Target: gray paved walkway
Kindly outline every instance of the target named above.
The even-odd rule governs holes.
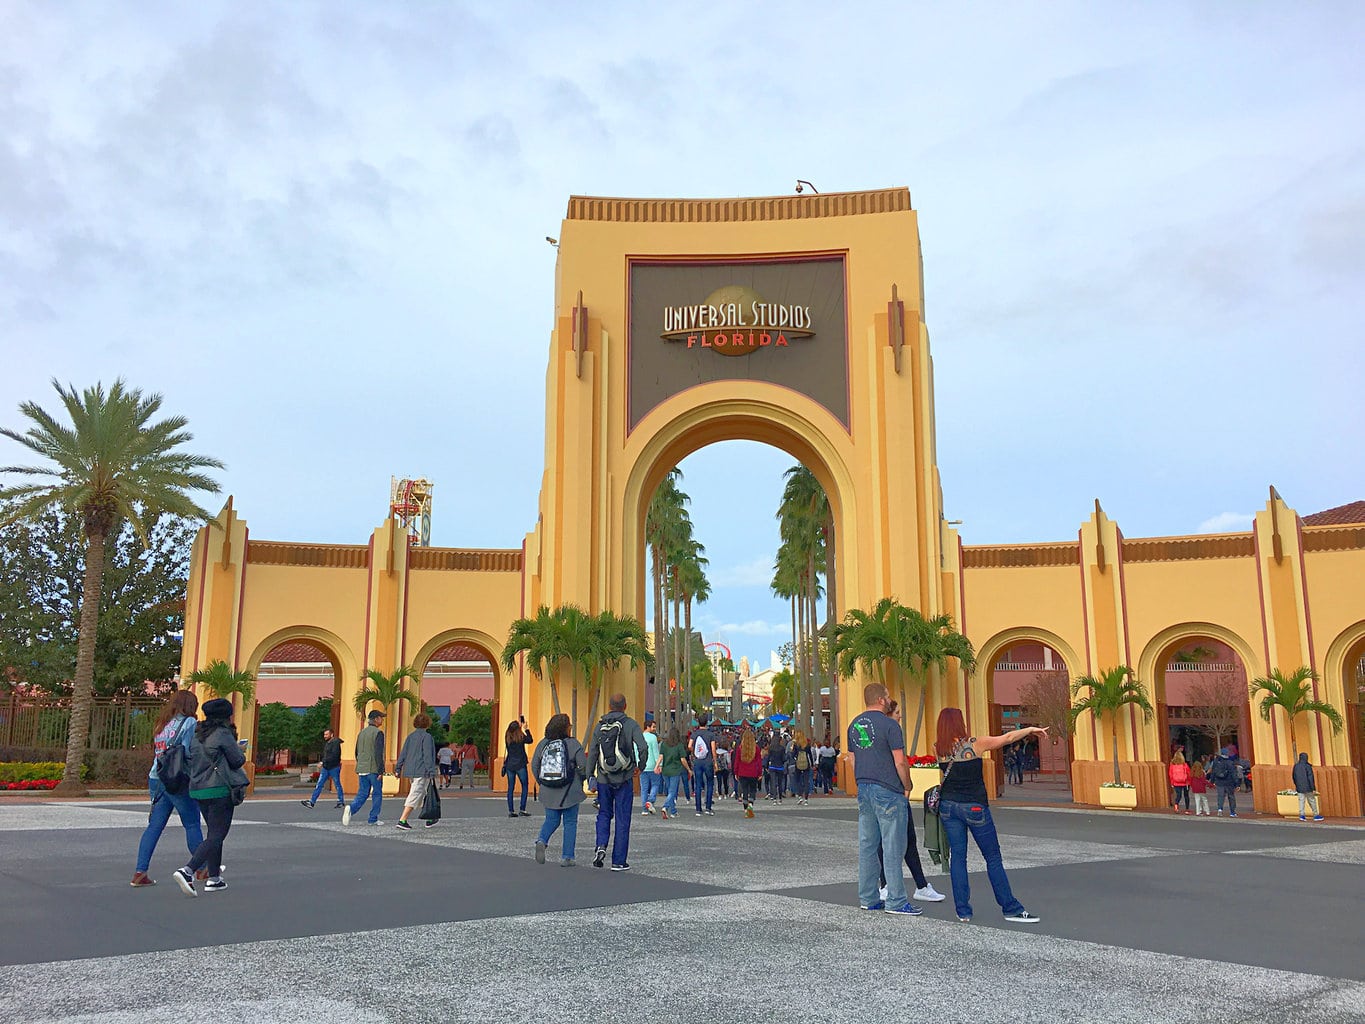
[[[974,923],[958,924],[950,902],[930,905],[918,920],[861,912],[856,905],[856,808],[845,799],[761,809],[751,822],[725,802],[714,818],[635,818],[629,874],[591,868],[591,817],[580,828],[579,867],[537,866],[529,855],[541,815],[510,821],[500,799],[468,797],[446,801],[447,820],[429,832],[340,825],[332,810],[261,799],[242,806],[226,850],[228,891],[189,900],[170,882],[170,870],[184,859],[183,831],[169,827],[152,866],[157,887],[135,891],[126,884],[145,813],[138,803],[0,804],[0,1022],[118,1022],[199,1016],[218,1021],[542,1021],[548,1019],[726,1021],[857,1021],[1336,1022],[1365,1022],[1365,929],[1359,913],[1365,830],[1283,823],[1001,808],[996,815],[1014,890],[1043,923],[1023,928],[1002,921],[983,873],[973,875]]]

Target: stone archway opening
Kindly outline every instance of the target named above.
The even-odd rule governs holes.
[[[1358,788],[1362,795],[1362,804],[1365,804],[1365,636],[1361,636],[1346,654],[1343,664],[1342,682],[1345,699],[1345,714],[1351,763],[1358,772]]]
[[[1023,798],[1033,799],[1049,795],[1068,801],[1071,797],[1071,763],[1075,752],[1068,736],[1071,672],[1061,653],[1042,639],[1025,637],[1016,639],[990,657],[986,670],[988,705],[991,715],[990,732],[997,733],[1027,726],[1048,727],[1048,739],[1033,738],[1009,751],[997,761],[998,788]]]
[[[254,738],[259,741],[262,708],[274,703],[283,704],[301,719],[297,744],[285,750],[265,753],[272,765],[288,767],[320,758],[323,742],[321,728],[329,728],[336,734],[340,733],[343,675],[340,658],[323,643],[300,637],[278,641],[263,655],[255,671],[256,679]],[[258,741],[252,743],[253,750],[260,750]]]
[[[1245,663],[1230,643],[1212,635],[1192,633],[1169,642],[1156,657],[1152,687],[1157,713],[1157,731],[1163,759],[1169,761],[1178,749],[1190,761],[1206,761],[1225,745],[1235,747],[1240,757],[1254,762],[1248,688],[1249,679]]]
[[[418,652],[412,663],[418,681],[416,688],[432,719],[439,757],[441,747],[448,747],[452,761],[452,784],[469,785],[471,780],[463,779],[464,768],[459,755],[467,740],[471,740],[476,748],[475,781],[481,788],[489,785],[489,767],[500,754],[498,739],[500,710],[498,697],[501,674],[494,642],[482,632],[466,629],[451,629],[431,638]],[[400,709],[404,722],[411,722],[413,714],[404,707]]]
[[[821,449],[829,448],[819,430],[777,420],[766,403],[728,403],[722,408],[693,410],[694,421],[677,420],[658,432],[654,446],[640,455],[631,476],[639,488],[628,488],[626,515],[635,525],[633,596],[628,586],[626,608],[633,608],[649,633],[697,641],[695,625],[655,622],[656,597],[647,519],[652,497],[671,471],[693,456],[706,457],[720,445],[733,449],[731,442],[750,442],[763,449],[766,477],[760,485],[740,474],[722,500],[721,516],[767,519],[774,523],[772,550],[749,554],[747,562],[756,599],[774,607],[772,636],[754,636],[754,650],[744,649],[749,636],[718,633],[703,637],[736,645],[733,661],[738,670],[742,651],[750,672],[713,691],[713,711],[727,721],[737,721],[745,712],[772,700],[772,653],[789,643],[796,695],[793,721],[816,740],[838,732],[842,697],[837,676],[828,672],[827,647],[818,642],[845,611],[839,596],[849,588],[841,572],[848,559],[839,544],[842,517],[850,511],[838,487],[839,470]],[[815,554],[814,589],[806,585],[787,611],[789,598],[773,598],[774,561],[780,542],[775,517],[789,472],[804,471],[828,502],[829,515]],[[684,657],[677,691],[670,685],[680,672],[669,669],[671,651],[686,648],[686,644],[664,645],[665,661],[644,684],[643,707],[687,726],[697,709],[681,698],[688,671]],[[740,620],[750,629],[762,616]],[[775,620],[779,604],[784,622],[780,630]],[[668,590],[662,589],[664,609],[668,609]],[[808,595],[816,595],[813,609]]]

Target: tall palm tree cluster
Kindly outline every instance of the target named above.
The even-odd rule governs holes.
[[[870,612],[852,608],[834,631],[833,650],[840,672],[851,676],[859,665],[868,670],[896,696],[903,710],[907,709],[911,685],[915,684],[917,709],[913,735],[905,750],[912,753],[917,751],[925,714],[928,691],[936,678],[941,680],[951,659],[957,660],[964,672],[969,672],[975,664],[975,655],[971,642],[955,629],[949,615],[927,616],[888,597],[880,600]]]
[[[693,685],[692,611],[694,603],[704,603],[711,596],[711,585],[704,570],[709,563],[703,545],[693,536],[693,528],[687,508],[691,498],[679,488],[682,473],[676,467],[666,475],[653,496],[646,515],[645,532],[650,558],[657,677],[653,700],[662,705],[645,709],[680,713],[686,721],[704,698],[709,704],[709,695]],[[676,688],[668,684],[676,680]]]
[[[792,681],[783,680],[784,706],[794,706],[796,722],[809,734],[823,733],[821,689],[830,687],[831,732],[838,733],[837,711],[839,694],[838,674],[832,661],[831,624],[837,622],[834,605],[834,537],[832,513],[826,493],[814,475],[802,464],[786,471],[784,489],[776,516],[780,525],[780,543],[774,566],[771,592],[790,602],[793,640]],[[820,624],[818,603],[822,593],[826,600],[824,626]]]
[[[527,666],[538,679],[549,680],[554,714],[562,713],[562,677],[564,668],[568,670],[570,686],[568,715],[572,724],[581,729],[585,746],[597,718],[597,710],[608,672],[625,659],[633,668],[653,664],[642,624],[632,616],[619,616],[609,610],[592,615],[572,603],[552,609],[542,605],[534,618],[520,618],[512,624],[501,658],[502,667],[509,672],[514,671],[517,655],[524,653]],[[587,688],[584,717],[578,716],[580,681]]]

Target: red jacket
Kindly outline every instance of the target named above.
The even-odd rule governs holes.
[[[733,763],[733,769],[736,777],[745,778],[761,778],[763,773],[763,747],[756,747],[753,759],[749,762],[743,759],[740,746],[736,746],[732,753]]]
[[[1170,783],[1173,787],[1183,787],[1189,785],[1190,775],[1190,770],[1189,765],[1184,763],[1178,764],[1173,763],[1168,766],[1168,776]]]

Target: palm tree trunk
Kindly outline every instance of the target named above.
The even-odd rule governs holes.
[[[1119,764],[1119,750],[1117,734],[1118,711],[1110,711],[1111,723],[1111,735],[1113,750],[1114,781],[1116,785],[1122,783]]]
[[[80,612],[77,655],[73,686],[66,761],[62,781],[53,790],[54,795],[73,796],[87,796],[88,792],[81,782],[80,774],[89,733],[93,687],[94,663],[100,596],[105,565],[105,532],[87,532],[86,560]]]
[[[819,637],[817,599],[818,578],[815,571],[814,546],[807,558],[809,567],[807,599],[808,603],[808,622],[811,646],[810,657],[810,702],[808,706],[806,733],[808,740],[813,734],[821,715]]]
[[[1294,715],[1286,708],[1286,715],[1288,722],[1288,731],[1291,741],[1291,765],[1297,762],[1298,755]],[[1241,755],[1241,751],[1239,746],[1239,758]]]
[[[681,620],[680,603],[677,595],[678,579],[678,569],[676,565],[672,568],[673,597],[671,601],[673,618],[672,641],[673,676],[677,682],[677,710],[685,715],[687,704],[685,681],[682,676],[680,641]]]
[[[666,664],[663,651],[663,642],[662,575],[660,560],[660,551],[657,545],[652,544],[650,549],[652,566],[654,641],[655,669],[655,686],[647,709],[655,712],[657,717],[660,710],[659,696],[661,683],[658,677],[659,672]],[[662,682],[666,692],[666,669],[664,669],[665,678]]]
[[[926,708],[927,681],[927,672],[921,679],[920,693],[912,741],[906,749],[907,756],[915,756],[918,752],[918,744]]]
[[[685,639],[684,645],[685,663],[685,677],[687,681],[689,703],[692,703],[692,694],[691,629],[692,598],[690,594],[685,597],[685,629],[684,633]]]
[[[827,647],[829,652],[828,673],[830,692],[830,732],[833,737],[839,735],[839,680],[835,654],[833,648],[833,633],[836,617],[835,586],[836,582],[835,552],[832,513],[826,515],[824,527],[826,547],[826,615]]]
[[[794,591],[789,598],[791,614],[792,638],[792,667],[794,678],[800,679],[800,640],[797,621],[797,598]]]

